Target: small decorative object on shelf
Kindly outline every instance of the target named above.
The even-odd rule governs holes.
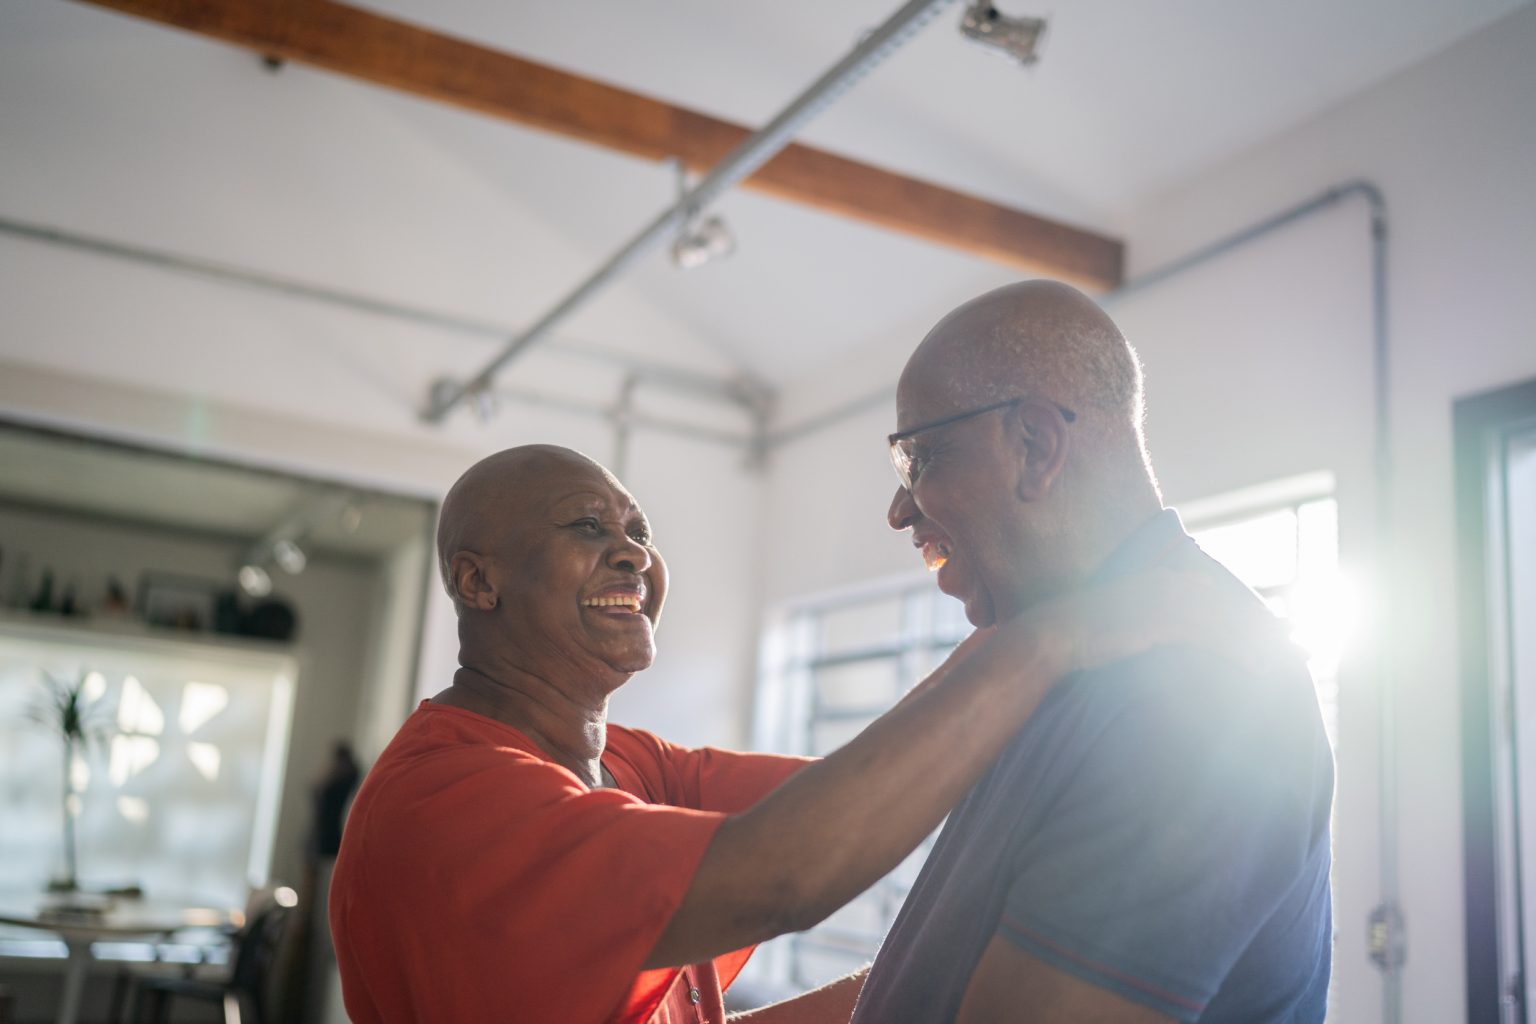
[[[49,891],[59,893],[74,893],[79,891],[79,883],[75,828],[75,819],[80,812],[83,795],[76,783],[75,759],[84,755],[91,745],[104,742],[110,734],[110,726],[99,703],[105,692],[105,681],[99,673],[84,672],[73,681],[59,679],[45,673],[44,697],[29,710],[33,720],[58,734],[62,742],[63,765],[63,858],[62,873],[49,882]]]
[[[49,569],[44,569],[38,589],[28,606],[32,612],[48,612],[52,610],[54,581],[53,571]]]
[[[31,595],[30,589],[29,556],[23,551],[16,556],[8,596],[4,603],[8,607],[18,609],[24,608],[28,605]]]
[[[71,580],[64,589],[59,608],[59,613],[66,617],[73,617],[85,614],[80,606],[78,600],[78,584],[75,580]]]
[[[106,591],[102,606],[102,614],[110,618],[127,618],[130,608],[127,592],[120,580],[116,576],[112,576],[107,579]]]
[[[214,626],[217,596],[222,586],[220,582],[190,576],[150,571],[140,577],[138,603],[139,614],[148,625],[194,632],[209,631]]]

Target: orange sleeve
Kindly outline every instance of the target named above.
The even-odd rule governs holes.
[[[473,747],[433,753],[398,764],[359,795],[338,866],[332,904],[349,1013],[358,1021],[471,1021],[516,1020],[638,1024],[650,1017],[678,970],[641,971],[641,965],[682,900],[722,814],[650,804],[616,790],[589,790],[563,769],[514,748]]]
[[[645,731],[610,726],[608,732],[609,749],[630,763],[641,776],[662,779],[667,802],[727,814],[736,813],[749,808],[813,759],[792,756],[736,752],[713,748],[682,748]],[[756,947],[748,947],[715,957],[713,962],[722,990],[729,986],[745,965]]]
[[[814,759],[783,755],[735,752],[711,747],[689,748],[678,746],[642,730],[609,726],[609,749],[633,763],[644,774],[659,773],[666,781],[665,801],[677,805],[730,814],[746,810]]]

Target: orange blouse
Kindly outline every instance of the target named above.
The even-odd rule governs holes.
[[[464,710],[423,701],[386,749],[358,792],[346,826],[332,882],[330,912],[347,1012],[357,1024],[392,1021],[442,1022],[542,1021],[642,1024],[723,1021],[722,993],[750,956],[749,947],[688,968],[640,969],[685,894],[704,851],[725,815],[746,809],[805,763],[804,759],[676,747],[648,733],[609,725],[603,763],[619,788],[592,790],[512,727]]]

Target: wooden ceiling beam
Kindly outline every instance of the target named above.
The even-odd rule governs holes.
[[[748,128],[447,35],[330,0],[82,0],[254,50],[495,117],[652,160],[677,157],[694,171],[707,171],[751,132]],[[1123,245],[1114,239],[803,145],[791,144],[744,182],[746,188],[954,248],[1034,274],[1067,280],[1095,291],[1111,290],[1123,280]]]

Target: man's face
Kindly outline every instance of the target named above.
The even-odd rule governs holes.
[[[961,600],[970,622],[981,628],[1022,611],[1018,595],[1021,567],[1017,528],[1020,504],[1014,497],[1014,476],[1006,426],[1009,407],[917,434],[912,440],[915,457],[912,489],[898,488],[887,516],[893,529],[912,529],[912,540],[931,569],[937,566],[938,586],[944,592]],[[935,395],[921,374],[908,369],[898,393],[898,430],[904,430],[970,410]]]
[[[587,665],[594,659],[618,672],[631,673],[648,668],[655,656],[654,630],[667,589],[667,567],[653,545],[648,522],[632,497],[615,481],[594,466],[578,463],[557,465],[524,488],[528,500],[508,503],[511,517],[487,561],[500,603],[497,614],[517,648],[538,653],[544,658]]]

